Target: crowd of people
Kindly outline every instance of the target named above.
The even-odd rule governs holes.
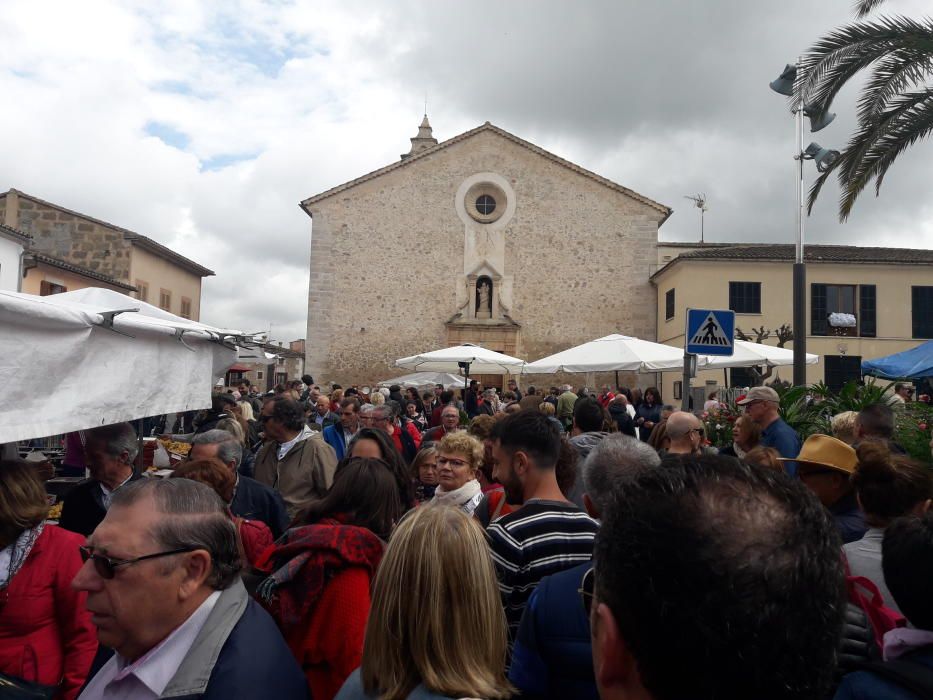
[[[755,386],[736,402],[744,408],[728,447],[710,447],[699,416],[664,404],[658,389],[550,387],[546,392],[511,381],[501,392],[473,381],[464,390],[319,386],[306,376],[263,393],[245,382],[213,396],[211,407],[197,414],[155,417],[145,424],[153,433],[191,444],[189,454],[166,479],[144,473],[138,435],[130,423],[98,427],[75,436],[81,452],[69,458],[90,476],[66,494],[57,526],[49,522],[45,490],[35,467],[21,460],[0,463],[0,687],[48,698],[269,698],[295,699],[566,698],[643,699],[784,698],[910,700],[933,697],[933,479],[929,466],[909,458],[894,440],[896,409],[881,403],[833,420],[833,435],[800,436],[781,418],[776,391]]]

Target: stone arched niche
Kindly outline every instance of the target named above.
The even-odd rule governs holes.
[[[483,275],[476,278],[474,300],[474,317],[478,319],[491,319],[493,315],[494,283],[492,279],[487,275]]]

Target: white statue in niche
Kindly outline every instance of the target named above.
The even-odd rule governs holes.
[[[476,291],[476,318],[491,318],[491,312],[492,306],[491,302],[492,292],[492,284],[490,280],[484,277],[478,281]]]

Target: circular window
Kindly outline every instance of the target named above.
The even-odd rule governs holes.
[[[494,198],[486,193],[477,198],[475,205],[478,212],[484,216],[490,216],[495,210],[496,206],[496,202]]]
[[[464,207],[471,218],[478,222],[486,224],[492,223],[498,220],[506,210],[508,199],[505,192],[498,186],[489,182],[481,182],[472,186],[465,194],[463,202]]]

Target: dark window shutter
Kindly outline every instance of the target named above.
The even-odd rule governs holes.
[[[933,338],[933,286],[913,286],[912,291],[912,337],[917,338]]]
[[[811,335],[828,335],[829,329],[827,315],[827,285],[823,284],[811,284]]]
[[[46,296],[51,294],[51,283],[45,280],[40,281],[40,293],[39,291],[40,296]]]
[[[666,320],[669,320],[673,318],[675,314],[675,290],[671,289],[666,292],[665,299]]]
[[[877,306],[876,289],[876,285],[859,285],[859,316],[858,314],[860,336],[865,337],[876,337],[876,312]]]

